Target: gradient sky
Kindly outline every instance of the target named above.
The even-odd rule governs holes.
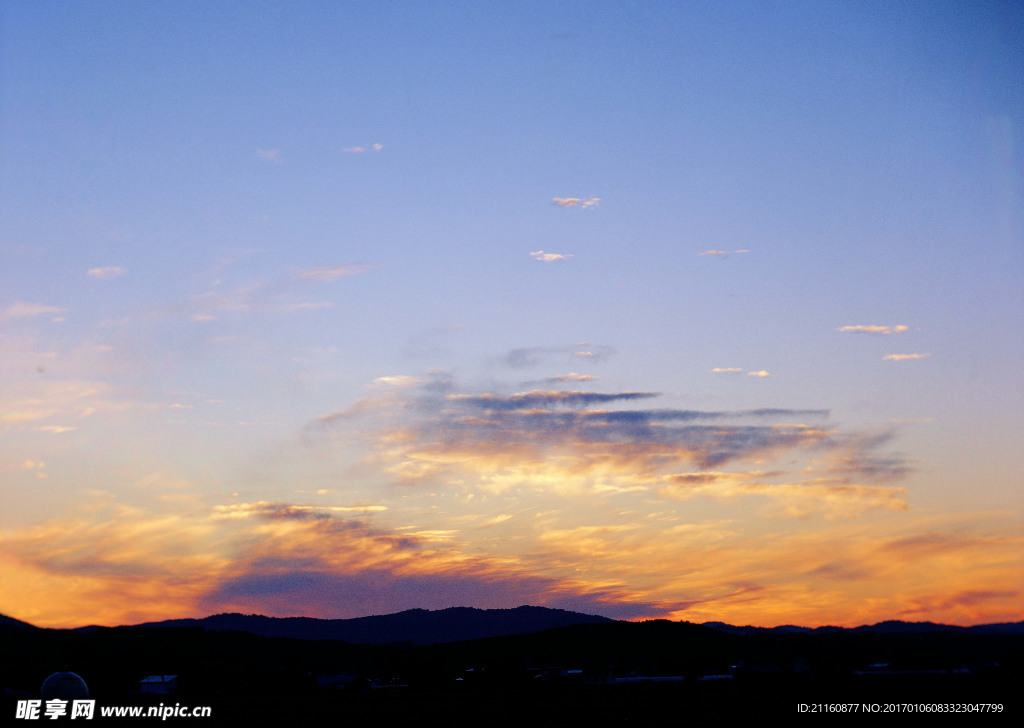
[[[615,617],[844,626],[894,619],[970,624],[1024,619],[1024,194],[1024,6],[1014,2],[452,2],[6,2],[0,17],[0,612],[46,627],[125,623],[233,611],[350,618],[417,607],[546,605]]]

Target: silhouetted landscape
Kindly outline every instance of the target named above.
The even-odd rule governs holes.
[[[963,628],[927,623],[886,622],[854,629],[782,627],[768,629],[659,620],[624,622],[561,610],[525,606],[501,610],[458,608],[431,611],[418,609],[382,616],[335,620],[233,614],[111,628],[43,629],[6,617],[0,620],[4,649],[0,684],[5,696],[5,721],[14,716],[16,700],[38,696],[43,679],[63,669],[81,675],[98,705],[210,705],[213,713],[202,725],[305,724],[344,717],[346,723],[449,725],[487,724],[510,725],[654,725],[707,724],[729,719],[798,715],[797,703],[1002,703],[1010,716],[1016,712],[1008,701],[1024,675],[1024,622]]]

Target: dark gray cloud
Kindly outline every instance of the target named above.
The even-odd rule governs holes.
[[[598,393],[579,391],[556,391],[532,390],[534,391],[503,396],[486,393],[479,395],[448,395],[448,401],[456,404],[490,411],[505,410],[520,410],[547,407],[567,406],[576,408],[586,406],[611,403],[617,401],[650,398],[658,396],[657,392],[636,392]]]

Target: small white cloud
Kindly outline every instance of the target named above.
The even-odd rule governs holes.
[[[600,204],[600,198],[594,197],[585,200],[581,198],[570,197],[566,198],[556,197],[551,200],[555,205],[563,207],[580,207],[583,209],[593,208]]]
[[[932,355],[929,353],[912,353],[910,354],[892,354],[884,356],[883,360],[897,361],[914,360],[926,358]]]
[[[355,146],[343,148],[342,153],[360,154],[369,151],[379,151],[383,149],[383,145],[379,143],[374,143],[368,147],[360,146]]]
[[[67,310],[65,308],[32,303],[16,302],[3,311],[5,318],[12,318],[31,317],[45,315],[57,315]],[[64,320],[58,317],[53,320]]]
[[[755,371],[747,372],[747,375],[760,378],[766,378],[771,376],[770,373],[765,370],[761,370],[759,371]]]
[[[530,255],[536,260],[544,262],[552,262],[562,260],[573,257],[573,254],[566,254],[546,253],[542,250],[530,252]]]
[[[281,151],[277,149],[258,149],[256,153],[260,157],[265,160],[272,163],[280,163],[283,159]]]
[[[907,331],[909,327],[905,325],[896,325],[892,326],[884,325],[848,325],[837,328],[841,332],[882,334],[887,335],[895,333],[902,333]]]
[[[723,368],[716,367],[711,370],[713,373],[730,374],[734,374],[743,372],[742,368],[735,367]]]
[[[115,266],[111,266],[109,267],[102,267],[92,268],[87,271],[87,276],[104,279],[117,277],[126,274],[126,268]]]

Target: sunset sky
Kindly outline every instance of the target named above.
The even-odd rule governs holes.
[[[1024,620],[1024,5],[1014,2],[8,2],[0,3],[0,612],[42,626],[109,625],[237,611],[278,616],[353,617],[412,608],[550,606],[619,618],[851,626],[891,619],[969,624]]]

